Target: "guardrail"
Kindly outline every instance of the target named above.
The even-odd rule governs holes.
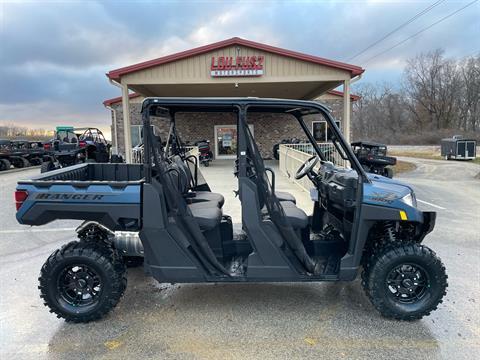
[[[315,153],[313,146],[309,143],[303,143],[301,144],[281,144],[279,148],[279,168],[286,176],[303,189],[308,192],[312,186],[311,181],[306,177],[297,181],[295,178],[295,174],[299,167]],[[325,155],[327,160],[333,162],[336,166],[345,167],[347,166],[347,162],[342,158],[332,143],[319,143],[318,145]],[[317,165],[318,170],[319,165]]]

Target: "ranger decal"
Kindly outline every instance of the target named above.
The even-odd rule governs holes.
[[[40,193],[36,195],[35,199],[38,200],[101,200],[104,196],[105,195],[93,194],[83,194],[53,193]]]

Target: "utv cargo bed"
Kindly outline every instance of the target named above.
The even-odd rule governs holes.
[[[57,219],[71,219],[100,221],[106,226],[113,230],[138,230],[140,223],[141,186],[144,180],[143,165],[139,164],[106,164],[88,163],[73,166],[46,173],[28,180],[19,181],[16,193],[16,199],[18,211],[16,217],[21,224],[34,225],[42,225]]]

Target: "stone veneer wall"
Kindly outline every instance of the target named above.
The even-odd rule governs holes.
[[[295,137],[301,139],[307,139],[296,119],[292,115],[282,114],[252,113],[249,118],[254,130],[254,135],[258,146],[264,158],[271,158],[273,145],[279,142],[283,139]],[[183,141],[188,142],[192,144],[196,141],[204,139],[210,140],[213,153],[215,144],[214,139],[214,125],[228,125],[235,124],[236,120],[234,114],[230,113],[179,113],[176,115],[177,129]],[[117,121],[117,126],[119,145],[119,153],[124,153],[123,109],[120,102],[111,107],[116,111]],[[324,100],[323,103],[331,108],[336,119],[342,121],[343,107],[343,99],[336,100]],[[141,103],[130,103],[130,117],[132,125],[141,125]],[[152,124],[159,128],[163,140],[165,140],[169,129],[169,122],[158,118],[153,118]],[[307,125],[311,130],[311,122],[314,120],[323,120],[322,116],[307,116]],[[113,113],[112,115],[112,139],[115,140],[115,136],[113,126]]]

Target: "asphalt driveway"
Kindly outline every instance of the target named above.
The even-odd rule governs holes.
[[[364,295],[359,283],[277,284],[211,284],[180,285],[160,284],[144,276],[141,269],[129,270],[128,289],[118,307],[101,321],[87,324],[68,324],[49,313],[38,296],[37,278],[41,265],[53,250],[75,237],[73,229],[79,222],[61,221],[38,228],[29,228],[17,224],[14,218],[13,192],[17,178],[37,174],[39,169],[9,174],[0,174],[0,330],[0,359],[61,359],[65,358],[88,359],[94,358],[139,359],[279,359],[305,358],[326,359],[389,359],[393,358],[438,359],[472,359],[480,349],[480,181],[473,178],[480,170],[479,165],[429,160],[416,160],[417,171],[402,175],[402,179],[414,186],[422,208],[438,211],[437,227],[425,242],[444,260],[449,276],[448,293],[443,304],[430,316],[417,322],[400,322],[383,319],[373,308]],[[225,212],[239,218],[238,201],[232,193],[236,187],[231,163],[213,162],[205,174],[214,189],[226,195]],[[277,172],[278,190],[296,190],[299,204],[308,211],[308,194],[302,193]]]

